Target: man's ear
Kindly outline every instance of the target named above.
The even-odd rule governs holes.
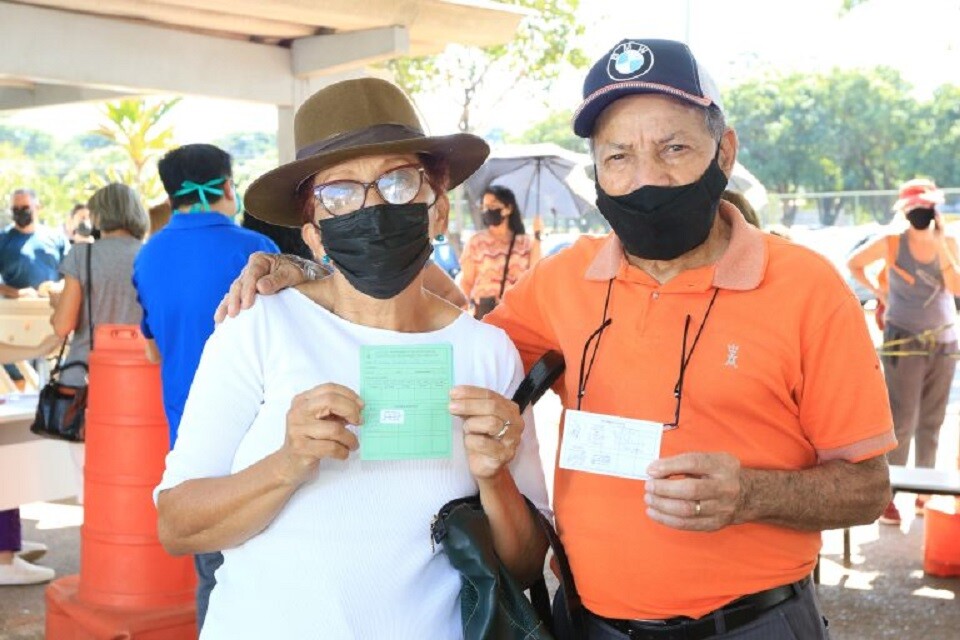
[[[319,230],[316,225],[309,223],[305,223],[301,228],[301,236],[305,244],[308,246],[317,262],[321,261],[325,254],[322,244]]]
[[[736,160],[739,142],[735,131],[731,128],[727,128],[720,140],[719,166],[728,177],[731,176]]]
[[[238,194],[235,181],[232,177],[224,181],[223,186],[224,197],[227,199],[235,202],[237,200]]]

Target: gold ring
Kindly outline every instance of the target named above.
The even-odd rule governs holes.
[[[701,501],[697,499],[694,503],[694,516],[698,518],[701,514]]]
[[[505,435],[507,433],[511,423],[509,420],[504,420],[503,426],[501,430],[495,435],[494,434],[494,439],[500,441]]]

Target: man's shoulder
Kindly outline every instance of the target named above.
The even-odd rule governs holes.
[[[765,239],[768,251],[767,273],[761,286],[777,284],[791,288],[798,294],[802,291],[814,290],[823,293],[833,290],[846,294],[853,293],[834,264],[825,256],[809,248],[777,236],[769,235]]]

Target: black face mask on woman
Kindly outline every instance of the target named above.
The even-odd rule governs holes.
[[[422,270],[432,251],[429,240],[428,206],[422,202],[403,205],[385,204],[362,208],[350,214],[320,220],[321,241],[327,255],[352,286],[362,293],[378,299],[393,298],[407,287]]]
[[[719,148],[717,153],[704,173],[697,181],[686,185],[667,187],[648,185],[622,196],[610,196],[596,183],[597,205],[628,253],[639,258],[653,260],[672,260],[694,249],[706,240],[713,226],[720,198],[729,180],[718,164]]]
[[[935,216],[935,211],[931,208],[917,208],[910,211],[906,214],[906,217],[909,222],[915,229],[924,230],[928,228],[933,221]]]
[[[485,209],[482,213],[482,221],[487,227],[498,226],[502,223],[504,217],[501,208],[497,208],[493,209]]]

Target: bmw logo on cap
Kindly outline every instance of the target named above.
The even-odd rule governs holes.
[[[617,46],[612,52],[607,65],[608,76],[615,81],[623,81],[635,79],[645,74],[652,68],[654,62],[653,51],[647,46],[637,41],[627,41]]]

